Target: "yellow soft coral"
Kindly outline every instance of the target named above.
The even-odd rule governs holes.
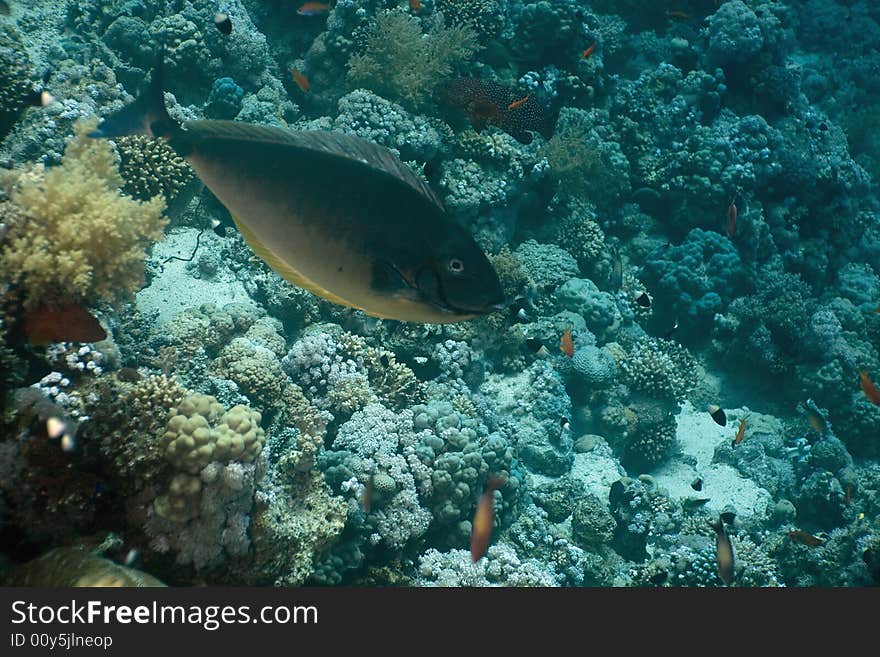
[[[61,166],[21,174],[10,190],[10,202],[20,208],[25,221],[13,226],[4,249],[0,253],[0,279],[14,281],[24,289],[26,306],[75,301],[93,303],[100,300],[114,303],[128,298],[143,286],[145,250],[154,242],[163,237],[165,201],[160,195],[146,202],[138,202],[120,193],[122,182],[114,152],[106,141],[89,139],[85,134],[94,129],[95,121],[78,123],[73,127],[77,137],[67,146]]]

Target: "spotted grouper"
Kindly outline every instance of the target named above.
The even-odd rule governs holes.
[[[161,61],[146,91],[132,103],[102,121],[90,136],[107,138],[135,133],[164,138],[179,155],[187,160],[202,181],[229,210],[239,230],[254,252],[285,279],[335,303],[359,309],[374,317],[425,323],[449,323],[469,319],[502,307],[503,293],[497,274],[472,236],[451,218],[425,182],[386,148],[352,135],[323,131],[296,131],[235,121],[195,120],[179,124],[169,117],[163,101]]]

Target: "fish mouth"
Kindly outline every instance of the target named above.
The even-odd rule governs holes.
[[[507,304],[507,300],[502,297],[502,300],[493,304],[486,303],[476,307],[467,307],[451,303],[448,298],[444,287],[442,278],[438,276],[438,295],[441,303],[431,302],[436,306],[449,312],[457,315],[466,316],[475,316],[484,315],[505,308]]]

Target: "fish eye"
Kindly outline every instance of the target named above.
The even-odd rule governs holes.
[[[465,268],[464,264],[462,260],[457,258],[451,258],[448,263],[448,267],[451,272],[456,273],[462,273]]]

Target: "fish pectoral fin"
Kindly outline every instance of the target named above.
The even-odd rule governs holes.
[[[246,225],[233,215],[233,221],[247,243],[257,256],[265,262],[277,273],[289,282],[327,300],[340,305],[356,308],[361,307],[327,290],[302,274],[260,241],[253,232],[248,229]]]
[[[371,286],[374,290],[386,293],[395,294],[417,291],[415,284],[397,267],[392,262],[385,260],[374,262],[372,271]]]

